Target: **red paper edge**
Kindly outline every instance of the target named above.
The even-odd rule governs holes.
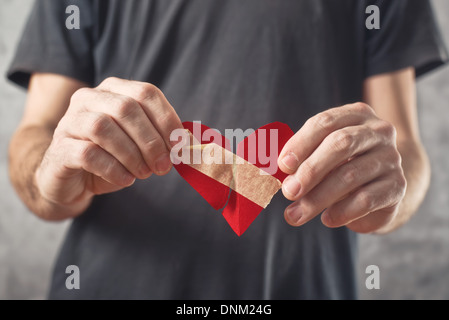
[[[222,214],[235,233],[239,236],[241,236],[260,213],[264,209],[243,196],[232,190],[231,191],[230,197],[227,205],[224,209]],[[288,125],[280,122],[273,122],[262,127],[256,130],[252,135],[258,135],[259,130],[266,129],[264,130],[277,129],[278,131],[278,150],[276,160],[277,165],[277,159],[285,144],[294,134]],[[245,153],[243,149],[244,144],[251,136],[251,135],[238,144],[237,150],[237,155],[248,161],[248,153]],[[278,168],[276,172],[273,176],[282,181],[288,176]],[[260,168],[263,167],[260,163],[252,163]]]
[[[230,188],[221,183],[194,169],[188,165],[181,163],[174,166],[178,173],[212,206],[216,210],[222,209],[227,203],[229,196]],[[201,136],[194,136],[202,144],[212,143],[209,141],[202,141],[203,131],[211,129],[201,123]],[[195,135],[197,130],[193,128],[194,122],[183,122],[183,126]],[[225,145],[229,150],[229,143],[227,139],[221,135],[222,139],[221,146]],[[216,141],[212,141],[219,145],[221,144]]]

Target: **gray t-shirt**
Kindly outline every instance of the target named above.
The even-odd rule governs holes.
[[[8,75],[11,80],[26,87],[32,72],[49,72],[70,76],[95,86],[108,76],[151,82],[161,88],[183,121],[198,120],[223,132],[225,128],[255,129],[270,122],[279,121],[286,123],[296,132],[309,117],[328,108],[362,100],[362,81],[368,76],[414,66],[419,76],[441,64],[447,57],[441,44],[428,1],[416,0],[372,1],[350,0],[207,0],[110,0],[45,0],[36,2]],[[56,299],[306,299],[349,299],[357,297],[355,275],[357,248],[356,234],[345,228],[330,229],[323,226],[318,217],[298,229],[284,222],[283,211],[289,203],[280,192],[240,238],[234,233],[219,212],[213,209],[173,169],[168,176],[150,178],[120,192],[96,197],[89,209],[72,223],[55,265],[49,297]],[[67,290],[65,268],[76,264],[80,269],[82,287],[78,290]],[[380,6],[380,30],[367,30],[365,9],[370,4]],[[80,8],[81,29],[67,30],[65,8],[75,4]]]

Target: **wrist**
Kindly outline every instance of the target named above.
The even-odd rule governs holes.
[[[32,211],[41,219],[49,221],[60,221],[73,218],[83,213],[88,207],[92,201],[94,195],[86,195],[70,202],[71,203],[66,203],[52,199],[43,189],[42,186],[41,167],[39,166],[36,170],[33,176],[33,181],[32,185],[35,190],[36,198],[36,204]]]

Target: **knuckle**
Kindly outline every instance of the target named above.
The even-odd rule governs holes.
[[[353,110],[363,114],[370,115],[374,114],[374,109],[367,104],[362,102],[357,102],[352,105]]]
[[[136,90],[135,94],[136,100],[141,101],[151,100],[158,99],[160,95],[160,90],[154,85],[149,83],[145,83],[141,85]]]
[[[106,78],[102,81],[98,87],[108,87],[112,84],[116,82],[117,82],[118,78],[116,77],[108,77]]]
[[[355,141],[355,137],[346,130],[345,129],[341,129],[341,130],[334,132],[332,136],[333,140],[333,144],[335,151],[349,151],[353,149],[354,147]]]
[[[402,168],[402,159],[401,155],[398,150],[394,149],[394,151],[392,153],[392,162],[395,166],[397,168]]]
[[[390,170],[394,171],[400,169],[402,169],[402,158],[399,152],[396,148],[391,148],[388,153],[386,164]]]
[[[384,136],[389,140],[387,141],[393,141],[395,144],[396,140],[397,132],[395,127],[390,123],[386,121],[382,120],[380,120],[380,123],[378,128],[378,132]]]
[[[98,152],[98,147],[92,144],[87,144],[81,148],[79,152],[79,156],[80,162],[84,165],[89,165],[94,161],[97,156]]]
[[[374,174],[380,174],[383,170],[384,164],[382,163],[384,162],[379,159],[375,157],[372,157],[368,165],[368,170]]]
[[[396,183],[397,189],[401,192],[399,193],[403,196],[407,187],[407,181],[403,173],[401,171],[401,173],[397,175],[396,179]]]
[[[348,185],[352,185],[356,182],[358,175],[358,173],[357,168],[356,168],[348,163],[347,165],[343,167],[339,176],[342,183],[347,186]]]
[[[407,187],[407,180],[404,174],[402,173],[400,176],[399,182],[401,187],[404,189],[404,193],[405,191],[405,190]]]
[[[87,97],[87,96],[91,94],[93,89],[89,88],[80,88],[72,94],[70,102],[70,105],[78,105],[79,103],[84,101]]]
[[[123,97],[117,98],[117,103],[115,108],[115,112],[116,116],[120,119],[123,119],[129,117],[134,112],[136,108],[136,104],[135,100],[130,97],[125,96],[121,96]]]
[[[327,131],[327,130],[331,130],[335,122],[335,117],[329,111],[325,111],[318,114],[314,117],[312,119],[312,125],[320,128]]]
[[[96,137],[99,137],[107,135],[113,123],[112,119],[108,116],[102,114],[95,117],[90,127],[91,134]]]
[[[370,192],[366,191],[362,191],[360,192],[359,192],[356,198],[356,200],[361,208],[362,208],[368,212],[372,211],[375,205],[375,201],[374,197]]]

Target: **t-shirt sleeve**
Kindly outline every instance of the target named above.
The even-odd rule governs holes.
[[[417,77],[440,66],[448,61],[448,55],[440,33],[436,24],[434,15],[429,0],[367,0],[367,5],[375,5],[379,8],[380,18],[380,29],[366,30],[365,51],[366,58],[365,77],[398,70],[409,67],[415,67]]]
[[[15,53],[13,60],[7,73],[8,79],[23,87],[27,88],[32,73],[39,72],[61,74],[79,80],[91,85],[94,81],[94,71],[92,39],[93,20],[92,15],[92,1],[86,0],[36,0]],[[79,10],[79,29],[67,28],[66,23],[67,18],[71,24],[75,21],[77,12],[65,9],[74,4]]]

